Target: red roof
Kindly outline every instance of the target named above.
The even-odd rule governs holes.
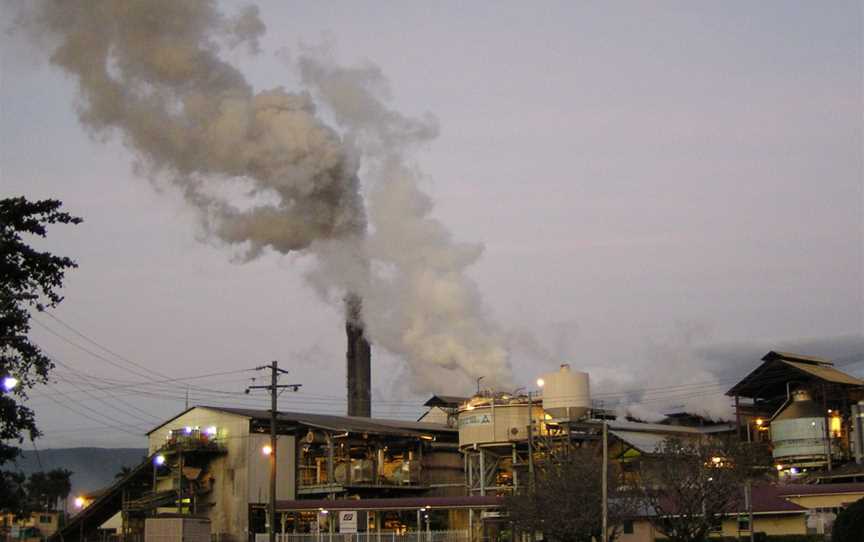
[[[752,497],[753,513],[801,512],[805,511],[808,509],[783,498],[782,487],[776,486],[754,486],[751,493]],[[739,507],[744,507],[743,499]]]
[[[396,498],[349,499],[335,500],[318,499],[300,500],[282,500],[276,502],[276,508],[280,511],[313,510],[321,509],[330,510],[413,510],[428,507],[432,509],[475,508],[486,508],[502,506],[505,498],[496,496],[454,496],[452,497],[418,497]]]

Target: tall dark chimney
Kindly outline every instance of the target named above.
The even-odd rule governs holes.
[[[371,417],[371,347],[365,336],[361,309],[362,301],[356,294],[349,294],[345,300],[346,305],[347,363],[347,412],[349,416]]]

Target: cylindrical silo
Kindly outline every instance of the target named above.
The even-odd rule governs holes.
[[[588,373],[577,371],[571,371],[569,364],[561,364],[559,371],[542,375],[543,388],[542,397],[544,411],[554,419],[570,420],[579,418],[585,415],[591,407],[589,380]]]
[[[777,462],[825,457],[828,452],[826,437],[825,416],[822,407],[812,400],[807,390],[798,390],[793,392],[792,399],[772,420],[770,427],[773,450],[773,456]]]

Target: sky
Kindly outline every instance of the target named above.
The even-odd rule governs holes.
[[[328,47],[344,65],[376,64],[389,81],[392,107],[410,116],[435,115],[441,132],[412,158],[435,205],[433,213],[459,241],[483,243],[483,255],[468,273],[483,295],[484,311],[503,330],[516,385],[530,387],[538,375],[565,363],[590,373],[595,399],[609,405],[633,399],[642,411],[668,411],[700,402],[729,406],[722,394],[773,348],[828,357],[853,374],[864,376],[864,173],[862,5],[858,2],[674,2],[650,3],[562,2],[433,2],[273,2],[257,2],[266,29],[257,56],[237,49],[223,54],[257,88],[301,89],[292,61],[306,47]],[[48,63],[47,52],[6,31],[0,44],[0,196],[61,199],[67,211],[85,218],[81,226],[54,228],[38,246],[76,259],[80,267],[67,275],[63,304],[51,315],[34,315],[33,336],[57,362],[52,385],[32,390],[30,403],[45,434],[37,446],[146,446],[145,432],[190,404],[266,405],[265,397],[242,391],[265,374],[251,369],[275,359],[292,372],[283,381],[304,384],[300,392],[280,397],[283,410],[345,413],[344,325],[341,307],[322,299],[303,278],[312,265],[309,255],[267,253],[248,263],[203,235],[195,216],[178,195],[143,178],[133,169],[134,153],[115,135],[92,136],[78,123],[76,82]],[[407,390],[404,359],[373,347],[373,411],[376,416],[416,420],[425,397]],[[242,4],[225,2],[226,12]],[[4,30],[15,26],[6,15]]]

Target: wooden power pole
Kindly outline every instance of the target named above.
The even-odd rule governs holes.
[[[277,402],[280,389],[289,389],[296,392],[303,384],[296,384],[278,385],[279,374],[287,374],[288,370],[280,369],[277,361],[273,361],[268,365],[256,367],[257,370],[271,369],[271,385],[249,386],[247,392],[252,389],[264,389],[270,392],[271,397],[270,420],[270,446],[269,463],[270,467],[269,478],[269,498],[268,513],[269,523],[268,528],[269,542],[275,542],[276,536],[276,509],[277,453],[277,421],[278,413]]]

